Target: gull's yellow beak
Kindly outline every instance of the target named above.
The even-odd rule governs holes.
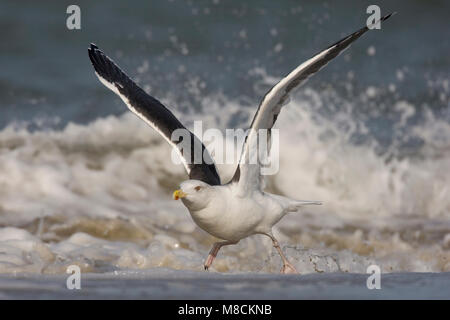
[[[187,196],[186,192],[185,194],[180,188],[179,190],[175,190],[173,194],[173,198],[174,200],[178,200],[179,199]]]

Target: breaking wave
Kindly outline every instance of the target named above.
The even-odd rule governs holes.
[[[267,178],[268,190],[294,198],[321,200],[325,205],[285,217],[275,230],[300,272],[328,272],[332,271],[363,272],[372,263],[379,263],[384,271],[450,271],[450,124],[426,110],[417,117],[415,105],[402,99],[390,103],[389,113],[380,114],[376,109],[367,110],[383,93],[381,89],[369,88],[365,94],[349,99],[330,89],[319,92],[306,87],[285,107],[277,123],[280,133],[280,172]],[[0,272],[31,272],[62,273],[69,264],[79,264],[84,271],[99,272],[126,268],[131,269],[161,267],[200,270],[206,254],[214,239],[195,226],[183,204],[171,200],[171,192],[187,177],[182,166],[171,163],[171,149],[161,137],[128,111],[123,116],[100,118],[89,124],[69,124],[61,130],[45,128],[32,131],[22,124],[11,124],[0,131]],[[224,248],[214,264],[215,270],[233,272],[247,271],[272,272],[279,270],[280,262],[268,239],[255,235],[236,246]],[[224,129],[237,125],[244,128],[256,109],[218,95],[202,96],[200,109],[174,113],[184,119],[188,127],[195,120],[203,119],[204,127]],[[224,181],[233,174],[233,165],[220,165],[219,169]],[[373,123],[389,123],[380,129],[389,139],[373,135]]]

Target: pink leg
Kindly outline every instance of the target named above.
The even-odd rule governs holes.
[[[280,273],[287,274],[298,274],[298,272],[292,264],[288,261],[283,252],[278,242],[274,236],[270,234],[267,234],[272,240],[274,246],[280,255],[283,262],[283,265],[280,271]]]
[[[224,246],[229,245],[236,244],[239,242],[237,241],[225,241],[221,242],[215,242],[206,260],[204,265],[204,269],[206,270],[210,267],[218,253],[221,247]]]

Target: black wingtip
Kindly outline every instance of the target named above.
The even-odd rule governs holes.
[[[371,25],[372,26],[373,26],[379,23],[388,19],[392,16],[396,14],[398,12],[393,12],[380,18],[378,21]],[[359,31],[364,31],[361,33],[363,33],[370,29],[370,26],[369,25],[365,25],[367,26]]]
[[[94,68],[97,73],[103,73],[106,71],[104,67],[105,62],[103,56],[103,52],[93,43],[91,43],[89,49],[88,47],[88,52],[89,58]]]
[[[385,21],[386,20],[392,16],[393,16],[398,13],[394,11],[394,12],[391,13],[381,18],[381,21]]]
[[[133,83],[131,79],[114,63],[114,61],[107,56],[93,43],[91,43],[88,49],[88,55],[92,65],[98,77],[100,77],[108,82],[117,86],[118,83],[121,88],[125,86],[129,86]]]

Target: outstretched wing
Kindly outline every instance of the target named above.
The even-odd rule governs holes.
[[[317,72],[348,47],[363,34],[370,29],[366,26],[346,37],[318,53],[311,58],[300,65],[280,81],[266,93],[260,104],[251,124],[250,129],[244,144],[239,164],[233,177],[232,182],[238,182],[242,191],[261,188],[261,166],[259,162],[252,160],[258,158],[258,133],[262,129],[268,130],[267,136],[270,141],[270,131],[274,124],[281,110],[282,106],[289,102],[289,93],[295,88],[302,84],[311,76]],[[383,21],[389,18],[393,14],[390,14],[380,19]],[[266,143],[269,149],[270,143]]]
[[[211,185],[220,185],[220,178],[218,174],[214,163],[206,148],[196,136],[183,126],[181,122],[159,101],[149,95],[134,82],[108,57],[95,45],[91,44],[88,53],[96,74],[100,81],[122,99],[130,110],[161,134],[163,138],[179,152],[190,179],[200,180]],[[190,139],[189,144],[183,144],[191,147],[187,149],[182,147],[183,138]],[[173,135],[174,131],[180,129],[179,134]]]

